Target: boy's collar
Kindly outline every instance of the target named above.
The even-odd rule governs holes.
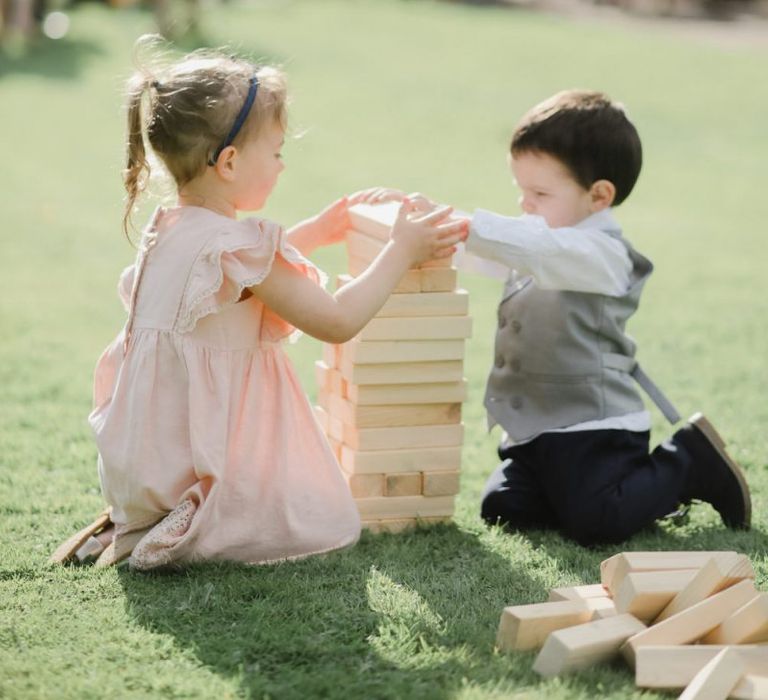
[[[613,215],[613,209],[610,207],[601,211],[592,214],[575,225],[574,228],[596,228],[608,232],[621,233],[621,228]]]

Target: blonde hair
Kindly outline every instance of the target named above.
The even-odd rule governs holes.
[[[232,143],[237,146],[256,136],[265,124],[277,122],[285,129],[287,121],[287,92],[283,72],[273,67],[256,65],[244,59],[212,50],[199,50],[164,66],[155,66],[138,58],[140,51],[148,49],[159,56],[162,38],[156,35],[146,35],[139,38],[134,46],[138,70],[129,78],[127,86],[127,162],[123,177],[127,194],[123,222],[124,231],[128,236],[131,214],[138,198],[147,186],[151,171],[147,145],[161,161],[179,188],[188,183],[204,172],[209,160],[226,137],[246,99],[251,78],[255,75],[259,81],[256,99],[243,126]]]

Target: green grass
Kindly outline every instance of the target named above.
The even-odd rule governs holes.
[[[736,549],[750,554],[763,590],[768,587],[768,454],[764,434],[768,419],[768,391],[765,266],[766,54],[756,49],[729,50],[624,25],[592,25],[520,11],[428,2],[295,1],[218,5],[206,13],[206,39],[284,64],[294,98],[291,124],[305,135],[286,146],[287,170],[264,215],[288,224],[309,215],[340,194],[377,183],[418,190],[466,209],[484,207],[512,213],[517,207],[503,155],[512,124],[527,107],[558,89],[573,86],[602,88],[627,104],[644,140],[647,163],[636,191],[619,213],[629,238],[658,264],[632,329],[645,367],[685,413],[704,410],[727,437],[753,488],[754,528],[749,534],[726,531],[710,507],[698,507],[684,528],[659,527],[619,547],[584,550],[550,533],[509,535],[481,526],[476,513],[484,479],[494,466],[494,437],[485,434],[481,397],[490,351],[498,289],[493,282],[467,276],[475,331],[467,347],[466,372],[470,382],[463,478],[454,525],[397,536],[364,536],[357,548],[314,560],[260,568],[226,565],[196,566],[177,576],[135,575],[126,570],[50,569],[44,562],[56,544],[100,508],[93,444],[86,425],[94,360],[123,322],[114,287],[119,271],[134,255],[120,234],[122,141],[121,84],[129,71],[133,38],[152,27],[149,13],[79,5],[66,41],[38,45],[25,56],[0,56],[2,246],[0,296],[0,698],[305,698],[639,698],[626,667],[601,667],[561,680],[542,681],[531,671],[532,655],[498,655],[492,646],[503,605],[544,600],[549,587],[597,580],[599,560],[621,549]],[[291,350],[306,388],[313,393],[312,365],[319,344],[305,338]],[[343,251],[330,249],[316,258],[330,273],[342,271]],[[661,440],[668,431],[654,411],[654,436]]]

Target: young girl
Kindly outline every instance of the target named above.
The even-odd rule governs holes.
[[[51,559],[58,562],[97,556],[97,566],[112,564],[132,554],[131,565],[138,569],[209,559],[262,563],[316,554],[353,544],[359,536],[360,518],[340,471],[280,343],[296,329],[327,342],[340,343],[354,337],[380,308],[406,270],[428,259],[450,255],[465,233],[466,224],[446,221],[448,206],[425,216],[405,201],[386,247],[366,272],[333,295],[323,290],[324,275],[304,257],[315,247],[340,240],[348,226],[347,206],[375,197],[375,189],[345,198],[287,232],[274,223],[258,218],[236,219],[237,211],[261,209],[284,167],[280,152],[286,126],[286,93],[283,76],[276,69],[217,54],[196,52],[156,74],[140,71],[129,81],[126,231],[131,211],[149,173],[146,144],[171,174],[178,190],[177,206],[157,209],[144,232],[135,264],[122,273],[118,290],[129,315],[124,328],[100,358],[95,372],[94,409],[89,418],[97,441],[102,491],[111,509],[61,546]]]

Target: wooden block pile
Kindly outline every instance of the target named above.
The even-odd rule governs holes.
[[[417,524],[449,520],[453,513],[455,496],[458,492],[463,436],[460,407],[466,396],[466,381],[463,375],[464,342],[471,333],[467,291],[457,289],[457,272],[448,257],[408,271],[378,314],[352,341],[339,345],[324,344],[323,359],[315,364],[319,389],[317,415],[336,453],[360,512],[364,527],[374,531],[398,531]],[[337,283],[342,285],[365,270],[386,243],[398,210],[397,204],[375,206],[357,205],[350,213],[353,225],[347,236],[349,275],[341,275]]]
[[[542,676],[552,676],[622,657],[634,670],[637,687],[683,691],[681,699],[768,699],[768,593],[755,589],[753,568],[747,556],[733,551],[714,552],[623,552],[601,562],[601,583],[553,589],[548,602],[507,607],[503,610],[496,643],[501,650],[539,650],[533,668]]]

